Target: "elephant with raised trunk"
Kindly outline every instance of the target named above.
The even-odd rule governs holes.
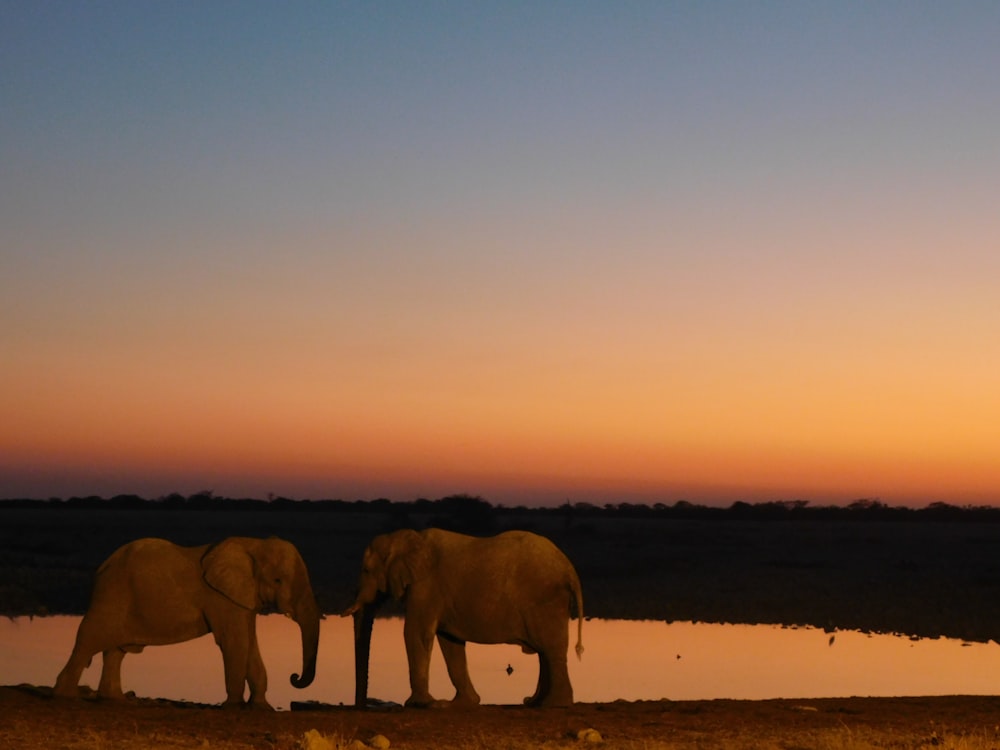
[[[356,705],[367,704],[368,672],[372,626],[376,609],[389,594],[405,603],[404,637],[408,661],[411,693],[405,704],[409,706],[446,705],[433,698],[429,691],[429,665],[435,636],[441,649],[456,694],[451,704],[476,705],[480,700],[468,675],[465,642],[520,645],[525,652],[539,654],[539,677],[536,692],[524,702],[536,706],[570,706],[574,700],[567,665],[569,619],[574,610],[579,619],[576,652],[582,654],[583,602],[579,578],[567,557],[548,539],[525,531],[509,531],[493,537],[477,538],[438,529],[421,531],[403,530],[376,537],[365,550],[356,602],[343,613],[355,617]]]
[[[256,614],[277,611],[297,621],[301,631],[303,660],[302,675],[291,674],[291,685],[301,689],[312,683],[315,673],[321,616],[314,597],[306,566],[294,545],[278,538],[263,539],[232,537],[213,545],[182,547],[162,539],[146,538],[133,541],[116,550],[98,569],[88,611],[81,622],[71,656],[57,679],[54,692],[57,696],[77,696],[80,677],[96,652],[103,652],[103,665],[98,691],[101,698],[122,699],[121,664],[126,653],[142,651],[145,646],[178,643],[212,632],[223,656],[227,697],[224,706],[244,705],[245,686],[249,685],[249,706],[270,709],[266,699],[267,677],[256,639]]]

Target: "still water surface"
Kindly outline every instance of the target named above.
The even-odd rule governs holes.
[[[948,639],[914,640],[904,637],[761,625],[727,625],[683,622],[589,620],[584,625],[585,654],[580,662],[571,653],[570,672],[576,700],[583,702],[653,699],[691,700],[721,698],[747,699],[1000,693],[1000,645],[970,644]],[[287,709],[292,701],[319,701],[333,704],[353,702],[352,620],[331,616],[323,621],[316,681],[308,688],[299,691],[290,686],[288,676],[301,670],[299,630],[294,623],[280,616],[258,617],[258,636],[269,679],[268,699],[277,708]],[[186,643],[151,648],[124,658],[123,688],[142,696],[220,703],[225,698],[221,655],[210,635]],[[0,684],[52,685],[71,651],[80,616],[0,619]],[[515,704],[534,692],[537,675],[537,657],[524,654],[515,646],[468,644],[469,671],[484,703]],[[403,702],[409,693],[401,619],[378,619],[374,626],[369,695],[384,700]],[[438,698],[450,698],[454,694],[436,645],[431,668],[431,692]],[[97,654],[81,683],[97,688],[102,658]],[[575,641],[576,622],[571,621],[571,646]]]

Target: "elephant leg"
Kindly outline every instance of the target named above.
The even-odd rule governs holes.
[[[551,675],[549,667],[549,663],[542,652],[538,652],[539,664],[539,676],[535,692],[532,696],[524,698],[524,704],[533,707],[537,707],[541,705],[544,698],[550,692],[551,686]]]
[[[451,703],[462,706],[475,706],[480,704],[480,697],[473,686],[468,671],[465,642],[452,640],[446,636],[439,634],[437,640],[442,652],[447,668],[449,676],[456,689],[456,695]]]
[[[124,698],[121,682],[121,666],[126,652],[120,648],[114,647],[103,651],[103,662],[101,676],[97,693],[103,698],[113,700],[120,700]]]
[[[556,706],[570,706],[573,702],[573,694],[568,674],[567,653],[569,642],[567,616],[564,611],[542,608],[533,611],[528,621],[529,646],[539,654],[539,679],[535,694],[524,701],[527,705],[551,707]]]
[[[251,623],[251,637],[248,661],[247,681],[250,688],[249,705],[254,708],[273,710],[266,699],[267,681],[267,676],[264,664],[260,654],[256,635],[255,618]]]
[[[568,674],[568,666],[565,648],[561,651],[551,651],[545,650],[539,652],[540,666],[540,673],[539,690],[536,694],[538,701],[537,705],[545,707],[567,707],[573,705],[573,693]],[[545,684],[542,683],[542,675],[545,675]]]
[[[429,671],[431,654],[434,638],[433,630],[415,623],[414,618],[407,618],[404,623],[404,638],[408,661],[411,693],[405,702],[405,706],[424,707],[434,704],[434,699],[429,690]]]
[[[218,630],[213,629],[216,641],[222,653],[224,666],[226,691],[227,697],[224,703],[224,707],[236,707],[244,705],[244,695],[247,677],[249,653],[249,627],[243,627],[243,622],[235,625],[229,624],[224,629]]]
[[[94,653],[83,647],[77,642],[67,663],[58,675],[53,691],[54,695],[58,697],[79,697],[79,682],[83,672],[90,664]]]

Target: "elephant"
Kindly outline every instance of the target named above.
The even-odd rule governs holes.
[[[304,561],[292,543],[276,538],[231,537],[212,545],[183,547],[159,538],[142,538],[118,548],[97,570],[88,609],[79,626],[72,654],[56,680],[54,695],[62,697],[79,696],[78,680],[96,652],[103,652],[103,666],[97,694],[102,698],[122,699],[121,664],[126,653],[141,652],[145,646],[178,643],[212,632],[223,656],[227,698],[224,707],[244,706],[245,685],[249,685],[249,707],[271,709],[266,699],[267,677],[256,638],[256,614],[276,610],[292,618],[300,627],[303,659],[302,675],[291,674],[291,684],[298,689],[310,685],[315,675],[321,615],[316,603]]]
[[[574,606],[578,620],[576,654],[582,656],[583,599],[579,578],[570,560],[548,539],[526,531],[508,531],[492,537],[478,538],[435,528],[420,531],[405,529],[375,537],[364,552],[356,601],[341,614],[354,617],[355,640],[356,706],[363,707],[367,704],[368,672],[372,626],[376,610],[389,595],[404,602],[404,638],[409,668],[410,690],[406,706],[475,706],[481,701],[469,677],[465,648],[466,641],[489,644],[505,643],[520,645],[525,652],[539,654],[539,676],[536,692],[524,701],[529,706],[570,706],[574,699],[567,666],[568,625]],[[457,692],[451,701],[436,701],[429,691],[429,665],[435,636]]]

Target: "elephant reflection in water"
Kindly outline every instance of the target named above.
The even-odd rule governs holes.
[[[465,642],[514,644],[539,656],[538,688],[524,703],[537,706],[569,706],[574,700],[567,667],[568,625],[574,607],[578,619],[576,653],[582,655],[583,600],[579,578],[567,557],[548,539],[525,531],[510,531],[491,538],[478,538],[436,529],[422,531],[404,530],[376,537],[364,552],[357,599],[343,614],[355,617],[356,705],[363,706],[367,701],[369,653],[373,619],[377,608],[389,594],[405,603],[404,637],[409,667],[411,693],[405,704],[409,706],[445,705],[433,699],[429,691],[429,664],[435,636],[457,692],[451,704],[477,705],[480,701],[468,674]]]
[[[256,639],[256,614],[276,610],[292,618],[301,629],[303,661],[302,675],[292,674],[291,685],[303,689],[314,680],[318,645],[320,616],[304,562],[293,544],[277,538],[263,539],[232,537],[210,546],[184,547],[156,538],[138,539],[118,549],[98,568],[88,611],[81,622],[71,656],[57,679],[54,691],[56,696],[77,697],[79,679],[95,653],[103,651],[103,665],[98,691],[102,698],[122,699],[121,666],[125,653],[142,651],[145,646],[178,643],[212,632],[223,656],[227,697],[224,706],[243,706],[245,687],[249,684],[249,706],[270,709],[266,699],[267,677]]]

